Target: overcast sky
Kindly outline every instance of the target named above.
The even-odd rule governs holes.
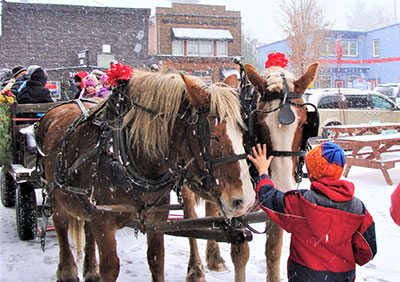
[[[241,12],[243,26],[245,34],[263,43],[270,43],[284,38],[280,27],[281,19],[281,13],[277,3],[280,0],[200,0],[200,4],[223,5],[228,10],[237,11]],[[11,2],[51,3],[56,4],[89,5],[95,6],[122,7],[151,8],[154,15],[155,7],[171,7],[170,1],[166,0],[71,0],[5,0]],[[334,23],[333,29],[346,29],[346,13],[357,0],[320,0],[326,8],[328,19]],[[400,0],[362,0],[368,8],[373,4],[374,5],[385,7],[385,12],[393,16],[396,5],[397,9],[397,19],[400,19]]]

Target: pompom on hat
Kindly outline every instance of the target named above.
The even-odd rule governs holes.
[[[318,179],[324,177],[331,177],[335,179],[340,179],[341,175],[342,175],[345,163],[345,155],[342,149],[337,145],[331,142],[326,142],[317,146],[310,150],[306,156],[305,161],[308,172],[314,179]]]

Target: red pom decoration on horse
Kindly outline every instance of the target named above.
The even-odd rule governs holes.
[[[277,52],[272,53],[268,54],[268,58],[266,62],[265,63],[265,68],[268,68],[274,66],[278,66],[284,68],[288,65],[288,61],[285,56],[285,54]]]

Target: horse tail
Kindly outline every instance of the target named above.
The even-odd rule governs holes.
[[[77,260],[80,261],[83,257],[83,249],[84,227],[85,221],[83,220],[78,219],[74,217],[70,217],[69,224],[69,230],[71,237],[72,241],[74,242],[76,246]]]

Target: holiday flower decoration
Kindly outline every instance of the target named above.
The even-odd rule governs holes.
[[[107,76],[108,74],[109,80],[112,86],[115,86],[119,84],[121,80],[129,80],[133,73],[133,68],[129,66],[121,64],[122,63],[115,63],[117,64],[112,64],[110,70],[106,70],[106,72]]]
[[[288,61],[283,53],[275,52],[276,53],[272,53],[268,54],[268,58],[266,62],[265,63],[265,68],[268,68],[274,66],[278,66],[284,68],[288,65]]]
[[[0,104],[6,103],[8,104],[12,104],[14,102],[14,98],[10,90],[8,89],[6,90],[2,92],[1,91],[0,100]]]

